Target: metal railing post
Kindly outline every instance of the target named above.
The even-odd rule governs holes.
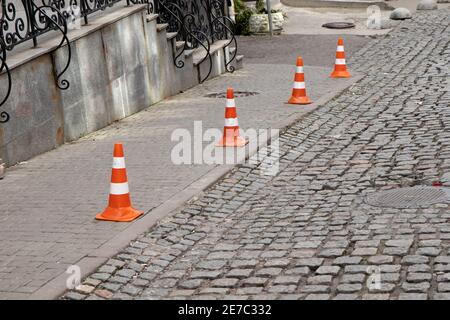
[[[85,1],[87,0],[80,0],[80,13],[83,17],[83,19],[86,26],[88,23],[88,16],[86,4]]]
[[[25,14],[29,22],[29,30],[32,37],[33,46],[36,47],[37,45],[37,38],[35,34],[36,33],[35,18],[35,12],[33,12],[33,8],[32,1],[34,0],[22,0],[23,5],[25,10]]]
[[[268,13],[269,27],[270,36],[272,37],[273,35],[273,22],[271,8],[271,0],[266,0],[267,10]]]

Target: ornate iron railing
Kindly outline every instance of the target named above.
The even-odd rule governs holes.
[[[202,47],[205,53],[200,63],[208,59],[209,61],[209,72],[199,81],[204,82],[210,75],[212,68],[211,45],[217,41],[222,40],[227,41],[224,47],[234,48],[231,55],[227,59],[225,63],[227,71],[234,72],[234,68],[231,64],[236,57],[237,49],[237,42],[234,33],[234,22],[228,17],[227,8],[227,0],[154,0],[154,12],[159,13],[158,22],[168,24],[168,32],[177,32],[177,40],[184,42],[181,52],[175,54],[174,61],[176,67],[181,68],[184,66],[184,62],[180,59],[186,50],[192,50]]]
[[[50,32],[58,32],[62,38],[57,47],[67,46],[67,59],[61,70],[56,76],[57,86],[63,90],[68,89],[70,84],[66,79],[61,78],[68,68],[71,60],[71,50],[67,36],[68,29],[79,26],[82,22],[88,24],[88,16],[99,11],[104,10],[124,0],[1,0],[0,23],[0,75],[5,74],[6,86],[1,90],[0,109],[7,100],[11,92],[12,83],[10,71],[7,62],[7,53],[22,44],[30,42],[37,47],[39,37]],[[235,47],[233,53],[227,57],[225,62],[227,71],[233,72],[232,62],[236,56],[237,43],[234,34],[234,23],[227,15],[226,0],[126,0],[126,5],[139,4],[146,4],[148,12],[158,14],[158,23],[168,23],[168,32],[177,32],[177,41],[183,41],[182,49],[174,54],[174,63],[177,68],[182,68],[184,63],[181,57],[188,50],[203,48],[204,56],[199,63],[209,59],[209,73],[201,79],[201,83],[208,78],[212,69],[211,45],[220,40],[227,40],[225,47]],[[5,111],[0,110],[0,123],[5,123],[10,119],[10,115]]]
[[[0,98],[0,108],[7,100],[11,92],[12,83],[10,71],[7,64],[7,52],[11,51],[20,44],[30,41],[37,47],[37,38],[46,33],[55,31],[61,34],[61,40],[57,47],[59,48],[66,45],[68,51],[67,60],[61,71],[56,76],[56,83],[59,88],[63,90],[67,89],[70,84],[66,79],[62,79],[62,76],[67,69],[69,65],[71,57],[71,52],[69,42],[67,36],[68,27],[67,18],[70,13],[62,10],[63,6],[56,6],[57,1],[47,0],[1,0],[0,25],[0,74],[6,73],[6,89],[2,90],[3,97]],[[4,110],[0,112],[0,123],[5,123],[10,119],[10,115]],[[65,0],[60,0],[60,5]]]

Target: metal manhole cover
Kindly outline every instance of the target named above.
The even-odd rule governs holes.
[[[354,23],[346,22],[329,22],[331,23],[326,23],[321,26],[327,28],[332,29],[345,29],[354,28],[355,26],[355,24]]]
[[[420,208],[429,206],[433,204],[442,203],[447,203],[450,199],[450,192],[448,188],[444,188],[423,186],[402,188],[377,192],[370,194],[365,197],[365,202],[370,205],[380,207],[403,208]]]
[[[254,96],[259,94],[259,92],[245,91],[234,91],[234,97],[236,98],[241,97],[245,97]],[[226,98],[226,92],[222,92],[218,93],[211,93],[204,96],[207,98]]]

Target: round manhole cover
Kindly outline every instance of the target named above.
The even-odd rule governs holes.
[[[259,92],[245,91],[234,91],[234,97],[236,98],[241,97],[245,97],[254,96],[259,94]],[[219,93],[210,93],[204,96],[207,98],[226,98],[226,92],[221,92]]]
[[[321,26],[327,28],[332,29],[345,29],[354,28],[355,26],[355,24],[354,23],[346,22],[329,22],[331,23],[326,23]]]
[[[445,188],[421,186],[402,188],[377,192],[370,194],[365,197],[365,202],[370,205],[380,207],[403,208],[420,208],[439,203],[447,203],[450,199],[450,194],[449,189]]]

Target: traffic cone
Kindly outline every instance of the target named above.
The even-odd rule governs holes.
[[[304,77],[303,64],[302,58],[299,56],[297,59],[297,64],[294,82],[293,86],[292,95],[288,102],[286,103],[291,104],[297,104],[302,105],[311,104],[312,102],[308,97],[306,93],[305,81]]]
[[[334,70],[331,75],[332,78],[348,78],[352,75],[347,71],[346,64],[344,47],[344,43],[342,38],[339,38],[338,41],[335,64]]]
[[[232,88],[227,88],[227,102],[225,110],[225,121],[223,137],[217,146],[222,147],[240,147],[245,146],[249,141],[241,137],[240,138],[238,120],[234,98],[234,92]]]
[[[124,157],[123,146],[121,143],[115,143],[114,149],[112,171],[109,200],[108,207],[100,214],[96,215],[96,220],[103,220],[121,222],[128,222],[137,218],[143,214],[143,212],[137,210],[132,207],[130,197]]]

